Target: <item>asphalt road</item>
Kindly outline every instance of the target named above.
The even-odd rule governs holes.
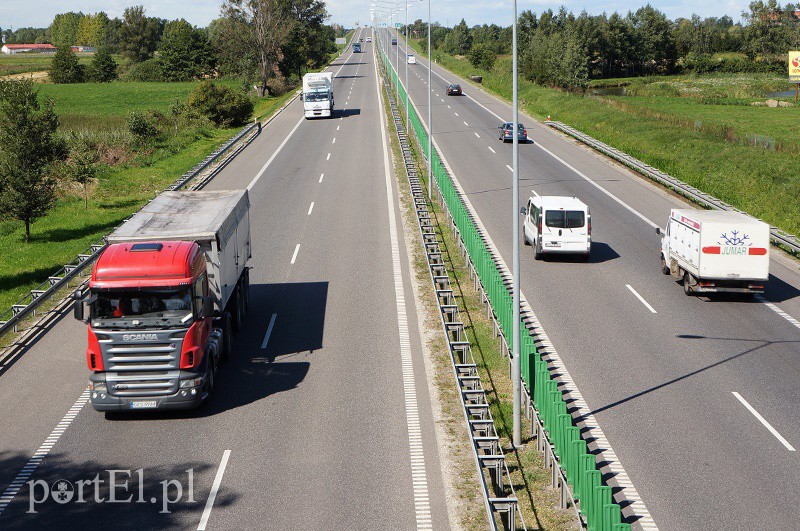
[[[774,305],[731,298],[685,297],[680,286],[659,271],[659,240],[653,226],[664,226],[671,208],[693,206],[521,114],[532,142],[519,147],[522,206],[534,190],[541,195],[575,195],[589,205],[592,214],[593,248],[590,263],[555,258],[534,262],[531,247],[522,247],[521,287],[658,526],[663,529],[793,529],[800,519],[798,478],[800,474],[800,448],[800,329],[774,309],[800,319],[800,280],[797,263],[778,257],[771,261],[771,278],[764,298]],[[498,142],[497,125],[511,119],[511,107],[435,65],[432,83],[433,136],[509,267],[512,259],[512,145]],[[409,65],[408,87],[424,123],[427,119],[427,62],[418,56],[416,65]],[[447,97],[446,81],[460,82],[467,96]],[[404,50],[401,43],[399,73],[405,78]],[[774,435],[754,412],[771,425]]]
[[[0,529],[141,529],[206,528],[211,529],[398,529],[449,527],[430,402],[402,233],[393,251],[390,220],[398,215],[396,190],[389,194],[371,44],[362,54],[347,53],[333,64],[337,113],[335,119],[303,121],[302,102],[295,99],[206,189],[250,188],[252,245],[251,304],[244,331],[235,338],[235,355],[220,368],[216,393],[209,404],[194,412],[121,416],[109,420],[86,404],[73,415],[67,412],[86,387],[85,328],[68,314],[0,377],[0,489],[6,489],[58,424],[75,417],[53,444],[30,480],[36,481],[33,494],[26,483],[0,517]],[[91,481],[97,474],[103,483],[84,483],[84,502],[45,500],[58,479]],[[115,500],[133,499],[122,503],[110,503],[110,470],[131,471],[116,473],[116,483],[131,482],[115,490]],[[422,445],[415,450],[410,438],[418,411]],[[399,323],[401,302],[407,304],[408,344]],[[424,481],[411,471],[424,455]],[[417,408],[410,407],[409,396],[416,399]]]

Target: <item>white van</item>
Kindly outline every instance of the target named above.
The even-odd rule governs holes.
[[[534,256],[538,261],[544,253],[579,254],[583,260],[588,261],[591,247],[591,218],[589,209],[587,205],[575,197],[555,196],[533,196],[528,200],[527,207],[522,213],[525,217],[523,233],[525,245],[534,245]]]
[[[408,54],[407,57],[407,63],[410,64],[416,64],[416,60],[415,55],[411,54]]]

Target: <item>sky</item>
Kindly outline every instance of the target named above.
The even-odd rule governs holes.
[[[168,19],[184,18],[194,25],[205,26],[213,19],[219,16],[222,0],[0,0],[0,28],[33,26],[38,27],[48,27],[56,14],[71,11],[92,13],[103,10],[111,17],[121,17],[125,7],[139,4],[144,5],[147,15]],[[433,19],[445,25],[452,26],[464,18],[469,26],[485,23],[494,23],[507,26],[511,24],[513,4],[511,0],[432,0],[431,9]],[[703,17],[728,15],[736,21],[740,20],[740,13],[747,8],[749,0],[694,1],[690,0],[651,0],[650,4],[662,11],[671,19],[682,17],[688,18],[695,13]],[[591,14],[619,12],[623,14],[647,4],[647,0],[565,0],[559,3],[517,0],[518,11],[529,10],[539,13],[549,8],[555,11],[562,5],[578,15],[584,9]],[[370,0],[326,0],[327,8],[331,16],[330,20],[351,28],[356,23],[369,24]],[[427,19],[427,3],[422,0],[410,0],[409,20]]]

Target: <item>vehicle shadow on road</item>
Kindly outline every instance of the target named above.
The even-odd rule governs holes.
[[[195,527],[199,521],[211,485],[211,475],[219,464],[210,460],[219,459],[219,455],[208,455],[209,463],[190,456],[185,461],[166,466],[146,467],[141,473],[141,491],[137,469],[143,468],[141,462],[106,462],[95,459],[76,460],[65,454],[55,452],[50,454],[29,480],[36,482],[32,501],[30,485],[26,481],[12,502],[0,517],[0,529],[9,530],[40,529],[170,529]],[[15,475],[30,457],[18,453],[0,452],[0,469],[11,470]],[[241,495],[223,482],[214,502],[215,510],[235,504]],[[110,502],[109,470],[115,470],[115,503]],[[163,482],[170,482],[168,491],[169,499],[180,500],[163,506],[165,488]],[[60,491],[64,494],[57,502],[55,497]],[[192,484],[186,470],[192,470]],[[78,481],[90,482],[79,488]],[[83,490],[83,499],[79,498],[79,489]],[[91,482],[96,475],[100,478],[98,482]],[[178,483],[181,489],[180,498],[178,492]],[[64,488],[57,489],[60,482]],[[45,493],[45,488],[54,490]]]
[[[621,257],[611,246],[603,242],[592,241],[591,246],[591,252],[588,260],[584,259],[581,254],[574,254],[544,253],[542,256],[542,261],[549,262],[580,263],[585,263],[594,264],[607,262]]]
[[[765,288],[764,298],[769,301],[775,303],[783,302],[794,299],[800,296],[800,291],[794,286],[771,274]]]
[[[340,109],[335,111],[335,117],[340,117],[345,118],[360,115],[360,108],[353,108],[351,109]]]

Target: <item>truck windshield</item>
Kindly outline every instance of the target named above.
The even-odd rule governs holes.
[[[585,213],[581,211],[548,210],[545,214],[545,223],[547,227],[565,229],[580,228],[585,225]]]
[[[94,328],[136,328],[183,325],[187,325],[192,319],[192,302],[190,288],[176,289],[114,290],[95,291],[91,308],[91,317]]]
[[[308,102],[312,102],[327,101],[328,99],[328,91],[324,92],[307,92],[304,97],[304,101]]]

